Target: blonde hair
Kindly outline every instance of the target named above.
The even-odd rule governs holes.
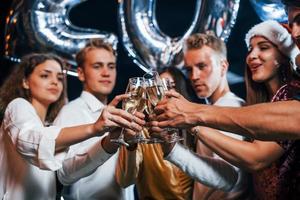
[[[204,46],[207,46],[211,48],[224,58],[228,57],[227,56],[227,51],[225,43],[219,38],[210,33],[211,34],[206,34],[199,33],[189,36],[186,40],[184,46],[184,52],[189,50],[200,49]]]
[[[109,43],[102,39],[91,39],[85,46],[85,47],[80,50],[76,55],[76,60],[77,66],[83,68],[85,61],[87,52],[94,49],[103,49],[107,50],[107,51],[112,53],[115,57],[117,57],[117,53],[115,49],[113,48],[112,44]]]

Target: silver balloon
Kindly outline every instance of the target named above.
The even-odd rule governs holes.
[[[250,0],[251,3],[258,16],[259,16],[262,21],[268,20],[270,19],[285,23],[286,21],[287,23],[288,18],[286,14],[284,5],[281,2],[281,0]]]
[[[13,0],[12,7],[6,20],[5,41],[5,56],[14,61],[18,61],[19,58],[25,54],[32,52],[53,52],[65,58],[70,63],[75,65],[74,56],[79,49],[85,46],[85,45],[90,39],[97,38],[101,38],[106,40],[112,44],[116,49],[118,40],[114,34],[102,31],[77,27],[73,25],[68,19],[70,10],[75,6],[85,1],[86,0]]]
[[[145,71],[158,68],[173,66],[182,66],[182,43],[191,33],[204,32],[211,30],[224,40],[228,38],[230,31],[236,20],[237,13],[239,6],[239,0],[197,0],[195,8],[195,13],[189,29],[180,37],[172,38],[162,32],[158,26],[155,15],[155,0],[119,0],[119,21],[122,33],[123,44],[136,64]]]

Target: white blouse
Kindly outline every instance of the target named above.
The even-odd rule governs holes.
[[[0,134],[0,199],[8,200],[18,200],[29,199],[27,200],[55,199],[56,193],[56,186],[55,173],[54,171],[62,167],[62,161],[64,157],[64,153],[59,154],[55,154],[55,140],[60,132],[61,128],[55,126],[45,127],[40,119],[31,103],[22,98],[17,98],[10,102],[6,109],[3,121],[1,125]]]

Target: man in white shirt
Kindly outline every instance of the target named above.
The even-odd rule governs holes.
[[[100,137],[95,137],[70,147],[67,155],[63,163],[63,167],[58,172],[58,178],[64,185],[62,193],[65,200],[70,199],[82,199],[86,200],[93,199],[134,199],[132,187],[125,189],[120,188],[115,181],[115,168],[118,155],[118,144],[110,143],[110,139],[118,137],[120,129]],[[104,109],[107,102],[107,98],[114,88],[116,79],[116,53],[111,45],[101,40],[93,40],[75,56],[78,67],[78,75],[79,79],[83,84],[83,91],[79,97],[63,107],[55,121],[55,125],[66,126],[84,124],[94,122],[101,114],[111,114]],[[117,115],[111,116],[116,117]]]
[[[186,40],[184,48],[184,56],[185,68],[188,73],[194,89],[199,98],[205,98],[208,103],[214,105],[221,106],[240,107],[245,102],[230,91],[226,75],[228,68],[227,53],[225,44],[221,39],[209,34],[193,34]],[[207,147],[207,146],[198,139],[196,148],[197,154],[201,156],[197,158],[190,152],[185,152],[179,144],[174,145],[164,145],[163,149],[167,156],[166,159],[172,162],[182,168],[191,168],[192,172],[186,171],[189,174],[196,174],[200,171],[198,177],[193,175],[199,182],[195,182],[194,187],[193,199],[197,200],[202,199],[235,199],[244,198],[246,185],[244,185],[247,181],[244,173],[239,169],[233,166],[228,166],[229,164]],[[219,130],[201,127],[194,127],[192,132],[201,131],[208,133]],[[233,168],[239,176],[236,183],[230,186],[232,182],[230,177],[232,173]],[[221,133],[234,138],[242,140],[242,137],[228,132],[218,131]],[[206,160],[202,156],[207,157],[216,158],[211,160]],[[217,188],[229,191],[228,193],[215,189]],[[226,186],[226,178],[228,178],[227,188],[222,186]],[[199,165],[199,161],[206,163]],[[216,171],[211,171],[212,167]],[[208,174],[212,174],[210,179]],[[207,174],[201,174],[207,171]],[[219,164],[215,163],[219,160]]]

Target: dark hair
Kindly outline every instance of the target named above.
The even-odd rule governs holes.
[[[64,64],[62,60],[57,56],[53,54],[40,54],[34,53],[26,56],[22,58],[20,64],[16,65],[14,69],[10,75],[5,81],[3,85],[0,90],[0,122],[2,122],[4,115],[5,110],[7,106],[10,102],[16,98],[20,97],[25,99],[31,102],[31,95],[29,91],[23,88],[23,80],[28,78],[34,70],[36,66],[43,63],[48,60],[54,60],[60,64],[62,70],[64,70]],[[65,102],[66,96],[64,90],[61,95],[57,101],[53,103],[49,106],[46,118],[46,122],[52,122]],[[65,81],[63,81],[63,87],[65,91]]]
[[[85,47],[80,50],[76,55],[76,60],[77,66],[82,68],[84,65],[85,60],[87,52],[94,49],[103,49],[107,50],[107,51],[112,53],[115,57],[117,56],[117,52],[116,51],[111,44],[102,39],[91,39],[85,46]]]

